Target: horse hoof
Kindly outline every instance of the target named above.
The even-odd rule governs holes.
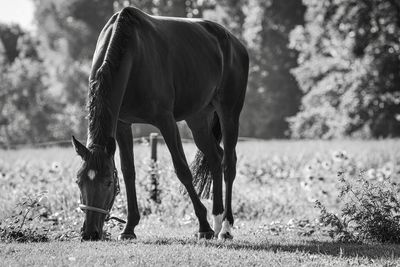
[[[132,240],[137,238],[135,234],[133,233],[122,233],[118,236],[118,240]]]
[[[214,236],[214,231],[210,230],[212,231],[204,232],[198,232],[197,234],[197,238],[200,239],[212,239]]]
[[[226,233],[219,233],[218,238],[219,239],[226,240],[230,239],[229,240],[233,239],[233,236],[228,232],[224,232]]]

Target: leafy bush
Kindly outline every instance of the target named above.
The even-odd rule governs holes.
[[[12,215],[0,223],[0,240],[8,242],[12,241],[23,242],[47,242],[49,239],[47,234],[48,230],[45,226],[37,222],[36,218],[46,216],[47,212],[47,208],[45,206],[47,199],[44,192],[33,195],[28,195],[21,199]]]
[[[400,204],[399,193],[400,189],[396,183],[391,182],[390,177],[383,177],[375,181],[368,181],[363,172],[354,184],[345,179],[343,174],[339,172],[339,180],[341,184],[339,197],[344,203],[340,216],[330,212],[317,200],[315,206],[321,210],[320,221],[326,226],[330,226],[329,235],[333,238],[345,242],[358,242],[373,241],[395,243],[400,243]]]
[[[321,138],[328,139],[346,136],[353,136],[358,138],[400,136],[399,110],[400,96],[399,85],[400,47],[397,41],[400,35],[399,26],[400,9],[399,1],[383,0],[371,0],[367,1],[347,0],[326,1],[310,0],[302,1],[307,7],[304,26],[297,26],[290,34],[290,46],[299,52],[298,60],[299,66],[292,71],[304,94],[299,112],[289,120],[292,136],[296,138]]]

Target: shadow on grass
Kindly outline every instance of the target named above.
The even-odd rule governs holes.
[[[255,243],[248,241],[239,240],[227,241],[221,241],[215,240],[207,241],[203,240],[199,241],[195,239],[175,238],[159,238],[157,239],[149,239],[135,242],[144,244],[159,245],[172,245],[176,244],[187,245],[199,245],[207,247],[224,248],[226,249],[239,250],[268,251],[277,252],[302,252],[312,254],[325,255],[329,255],[337,257],[344,257],[348,258],[357,257],[367,257],[373,259],[396,259],[400,258],[400,245],[388,244],[354,244],[333,242],[310,241],[300,244],[280,244],[277,242],[262,241]]]

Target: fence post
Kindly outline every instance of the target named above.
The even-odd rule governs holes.
[[[160,192],[158,188],[158,176],[157,155],[157,142],[158,134],[156,133],[151,133],[149,137],[150,146],[151,152],[151,167],[150,165],[151,171],[150,169],[151,177],[151,185],[150,198],[156,203],[161,203],[160,194]]]

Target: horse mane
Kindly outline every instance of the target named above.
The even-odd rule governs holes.
[[[134,27],[131,27],[138,22],[136,16],[133,16],[132,11],[137,9],[125,8],[119,13],[118,17],[114,23],[112,35],[110,39],[104,59],[102,64],[96,72],[94,80],[89,83],[89,89],[87,109],[88,109],[88,129],[91,140],[97,144],[104,145],[109,137],[107,131],[109,129],[112,117],[112,113],[110,107],[110,102],[109,92],[111,91],[113,71],[120,65],[123,56],[127,48],[127,44],[133,33]]]
[[[111,84],[111,71],[108,64],[103,64],[98,70],[94,81],[90,83],[89,88],[89,94],[87,107],[88,111],[88,122],[89,134],[92,141],[101,144],[105,144],[102,142],[106,141],[106,136],[104,136],[111,120],[111,112],[108,106],[107,90]]]

